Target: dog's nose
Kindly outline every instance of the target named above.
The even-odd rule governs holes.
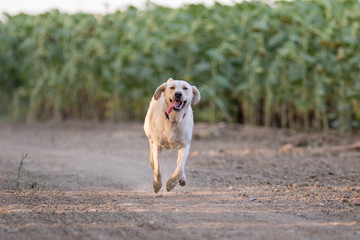
[[[177,99],[181,99],[182,95],[182,93],[180,92],[175,92],[175,98]]]

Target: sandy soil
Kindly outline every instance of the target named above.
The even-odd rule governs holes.
[[[103,124],[95,123],[67,122],[40,124],[28,126],[20,125],[0,124],[0,239],[164,239],[360,239],[360,145],[356,136],[339,137],[334,135],[297,133],[292,131],[219,124],[214,125],[196,124],[190,155],[186,167],[187,187],[176,186],[172,192],[166,192],[164,186],[158,194],[153,193],[152,184],[153,173],[149,163],[148,144],[140,123]],[[171,175],[176,163],[176,152],[163,151],[161,166],[164,183]],[[28,153],[17,181],[18,168],[22,155]]]

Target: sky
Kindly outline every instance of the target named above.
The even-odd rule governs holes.
[[[132,5],[141,8],[145,6],[146,0],[0,0],[0,14],[5,12],[12,15],[22,12],[29,14],[36,14],[44,12],[50,10],[54,9],[58,9],[63,12],[74,13],[78,12],[82,12],[102,14],[113,12],[119,9],[121,10],[126,8],[128,5]],[[210,5],[214,3],[214,0],[172,0],[174,1],[166,0],[151,0],[152,3],[154,3],[171,7],[179,7],[185,4],[196,3],[203,3]],[[240,2],[233,0],[219,0],[217,1],[226,4],[230,4],[234,2]]]

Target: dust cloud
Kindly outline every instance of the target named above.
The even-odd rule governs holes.
[[[148,141],[141,128],[142,124],[114,124],[108,123],[104,124],[92,123],[64,122],[60,123],[37,124],[30,127],[21,126],[13,126],[2,131],[3,138],[9,140],[2,143],[3,154],[12,157],[8,167],[15,173],[17,166],[17,161],[22,153],[27,153],[29,157],[25,160],[23,171],[29,173],[39,173],[50,170],[52,178],[58,181],[48,181],[44,178],[38,182],[44,187],[61,188],[65,185],[74,189],[82,189],[84,185],[93,188],[106,186],[142,192],[152,192],[153,173],[149,160],[149,148]],[[171,175],[176,166],[177,151],[168,151],[164,149],[161,155],[160,166],[164,184]],[[15,139],[22,139],[15,142],[11,142],[14,136],[22,134]]]

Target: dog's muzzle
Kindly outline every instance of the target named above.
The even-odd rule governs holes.
[[[188,101],[182,101],[182,93],[180,92],[175,92],[174,97],[174,99],[170,99],[170,104],[171,102],[169,109],[167,110],[167,114],[171,114],[169,113],[173,110],[178,112],[182,110],[185,106],[187,102]]]

